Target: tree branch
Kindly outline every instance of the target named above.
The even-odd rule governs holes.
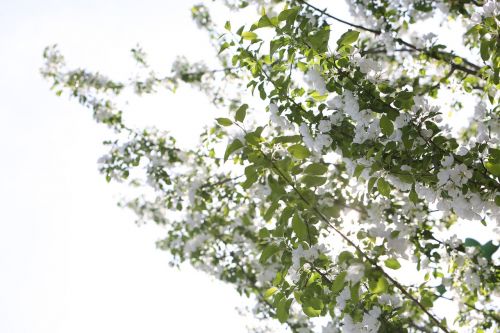
[[[394,41],[411,49],[415,51],[421,52],[432,58],[436,60],[443,61],[453,64],[453,57],[458,57],[462,59],[463,63],[470,67],[466,67],[462,65],[455,65],[455,68],[468,74],[478,76],[481,67],[464,58],[464,57],[454,55],[453,53],[440,51],[432,52],[426,49],[419,48],[416,46],[400,38],[395,38]],[[379,36],[382,32],[381,30],[373,29],[363,26],[355,24],[339,18],[330,14],[326,12],[326,8],[322,10],[315,6],[304,0],[295,0],[297,1],[329,18],[352,27],[357,28],[364,31],[372,33]],[[438,54],[445,57],[450,59],[444,59],[436,54]]]

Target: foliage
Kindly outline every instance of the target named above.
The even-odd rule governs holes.
[[[493,1],[451,0],[430,1],[356,0],[348,2],[356,22],[335,16],[335,8],[320,8],[303,0],[261,1],[225,1],[230,10],[247,12],[251,22],[213,22],[207,5],[194,6],[191,14],[200,28],[207,30],[223,68],[212,70],[202,63],[190,63],[182,57],[174,63],[171,75],[161,76],[151,69],[140,46],[131,51],[146,75],[129,83],[116,82],[92,71],[67,69],[57,47],[47,47],[42,73],[59,96],[65,91],[92,110],[96,120],[115,130],[108,154],[100,159],[100,168],[107,180],[126,181],[133,172],[138,176],[129,181],[142,194],[124,204],[135,211],[141,221],[152,221],[165,226],[168,235],[157,245],[173,254],[173,265],[188,260],[192,265],[234,285],[240,293],[255,296],[259,318],[275,318],[294,332],[317,332],[317,317],[329,318],[322,332],[450,332],[456,329],[479,332],[492,331],[498,326],[498,267],[496,238],[483,244],[471,238],[462,240],[450,235],[461,220],[495,229],[500,221],[500,110],[498,106],[500,61],[499,32],[500,6]],[[199,148],[182,150],[168,134],[154,129],[135,129],[128,126],[113,100],[131,86],[137,94],[153,93],[163,87],[173,91],[185,83],[205,91],[214,105],[228,112],[202,134]],[[468,50],[467,58],[451,50],[432,34],[417,36],[418,27],[429,22],[445,22],[450,19],[464,28],[463,44]],[[472,102],[476,105],[469,123],[458,132],[444,122],[447,113],[466,112]],[[436,302],[445,300],[459,307],[456,321],[452,324],[439,316]],[[397,273],[404,269],[413,277],[412,283],[400,283]]]

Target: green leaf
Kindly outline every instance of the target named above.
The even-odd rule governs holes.
[[[321,175],[327,172],[329,167],[324,164],[320,163],[313,163],[309,165],[304,169],[304,173],[312,175]]]
[[[394,126],[392,121],[385,115],[383,115],[380,120],[380,126],[382,133],[388,137],[391,136],[394,131]]]
[[[307,187],[315,187],[320,186],[326,183],[327,178],[325,177],[316,176],[312,175],[306,175],[301,178],[301,182]]]
[[[305,314],[309,317],[317,317],[321,315],[321,309],[316,309],[311,306],[303,306],[303,310]]]
[[[444,285],[438,285],[440,286],[436,287],[436,290],[440,293],[438,294],[443,295],[446,291],[446,289]]]
[[[480,54],[483,61],[487,61],[490,57],[489,46],[489,42],[487,39],[483,39],[481,40],[480,49]]]
[[[269,297],[270,297],[278,291],[278,288],[273,286],[273,287],[270,288],[265,291],[263,297],[264,295],[264,299],[269,299]]]
[[[418,202],[418,196],[414,188],[412,188],[409,194],[409,198],[411,202],[413,202],[415,204],[419,203]]]
[[[388,259],[384,261],[386,267],[390,268],[391,269],[396,270],[400,268],[401,266],[397,259],[391,258]]]
[[[293,299],[289,299],[283,298],[278,304],[276,312],[276,315],[278,319],[281,323],[285,323],[287,320],[289,316],[289,309]]]
[[[377,186],[378,190],[382,195],[386,197],[390,197],[391,186],[390,185],[385,179],[381,178],[379,178],[377,182]]]
[[[367,185],[368,191],[369,193],[373,191],[372,190],[376,182],[377,178],[375,177],[371,177],[368,182],[368,187]]]
[[[279,143],[293,143],[300,142],[301,138],[301,136],[299,135],[294,135],[292,136],[282,136],[274,138],[272,141],[274,144]]]
[[[279,206],[278,202],[273,202],[267,210],[263,217],[266,222],[270,221],[273,216],[275,211],[276,211]]]
[[[244,40],[248,40],[250,41],[254,40],[258,38],[258,36],[257,34],[253,32],[247,31],[248,32],[243,32],[241,35]]]
[[[428,308],[432,308],[433,304],[433,301],[430,295],[423,295],[420,300],[420,302],[424,307]]]
[[[226,21],[225,25],[224,26],[225,29],[229,31],[231,31],[231,25],[230,21]]]
[[[219,125],[224,126],[231,126],[233,123],[230,119],[226,118],[216,118],[216,122],[217,121]]]
[[[277,253],[280,249],[280,247],[276,244],[268,244],[263,250],[259,259],[259,262],[262,264],[266,263],[270,257]]]
[[[257,28],[260,28],[273,27],[273,24],[270,18],[266,15],[263,15],[259,20],[258,25],[257,23]]]
[[[382,276],[378,279],[376,286],[372,291],[373,293],[378,294],[386,293],[389,285],[386,279]]]
[[[230,47],[230,44],[226,42],[224,42],[221,46],[219,51],[218,54],[222,53],[224,50]]]
[[[497,250],[499,247],[499,245],[494,245],[492,241],[490,239],[490,241],[486,243],[480,247],[480,251],[483,256],[489,260],[491,260],[492,256]]]
[[[365,168],[363,165],[359,164],[360,165],[357,165],[354,171],[353,177],[354,176],[355,178],[359,178],[359,177]]]
[[[342,35],[337,42],[338,46],[340,47],[345,45],[349,45],[353,44],[357,40],[359,36],[359,32],[354,30],[349,29],[349,30]]]
[[[308,233],[308,229],[307,225],[304,221],[299,215],[300,214],[296,213],[295,214],[292,220],[292,228],[295,233],[300,240],[304,241],[308,241],[309,237]]]
[[[339,264],[341,264],[350,260],[354,258],[353,254],[351,252],[347,251],[343,251],[339,254],[338,259]]]
[[[227,161],[228,157],[234,152],[239,149],[243,147],[243,143],[238,139],[235,139],[232,143],[227,146],[224,156],[224,161]]]
[[[318,52],[319,53],[323,53],[327,51],[328,49],[328,44],[330,35],[330,31],[328,26],[327,26],[323,28],[322,29],[315,32],[309,36],[309,41],[311,44],[312,48]]]
[[[345,280],[347,273],[346,271],[343,271],[339,273],[332,282],[331,291],[334,293],[338,293],[342,291],[344,287],[345,281]]]
[[[296,144],[291,146],[287,149],[290,154],[294,157],[298,159],[304,159],[310,156],[310,151],[305,147],[299,144]]]
[[[251,187],[258,179],[258,175],[257,170],[256,170],[254,165],[251,165],[246,167],[244,172],[246,177],[246,180],[240,184],[244,189],[247,189]]]
[[[282,11],[278,16],[278,20],[280,21],[284,21],[290,19],[290,20],[294,20],[297,15],[298,11],[299,11],[300,7],[292,7],[294,8],[287,9]]]
[[[466,247],[481,247],[481,244],[477,241],[474,239],[470,238],[466,238],[463,245]]]
[[[340,216],[340,212],[341,210],[339,206],[326,206],[328,207],[323,207],[322,212],[328,217],[333,218],[337,218]]]
[[[246,112],[249,106],[247,105],[249,104],[244,104],[240,106],[236,112],[235,116],[235,120],[239,122],[243,122],[246,116]]]
[[[484,163],[485,168],[492,174],[498,177],[500,177],[500,163],[494,163],[491,161],[486,161],[488,162]]]

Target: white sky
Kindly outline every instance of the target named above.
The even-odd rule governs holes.
[[[139,41],[151,56],[151,62],[167,72],[175,56],[181,53],[195,61],[209,48],[206,35],[192,23],[189,10],[194,1],[111,1],[18,0],[1,2],[0,21],[0,67],[0,145],[2,154],[0,176],[0,332],[18,333],[97,332],[245,332],[245,325],[233,307],[241,302],[233,289],[191,269],[176,270],[168,267],[166,253],[156,250],[154,241],[163,235],[155,226],[138,228],[133,222],[134,216],[116,206],[118,187],[107,184],[97,170],[96,160],[104,152],[101,143],[108,133],[106,129],[95,124],[89,112],[66,98],[57,98],[38,74],[42,61],[43,47],[57,42],[70,65],[85,67],[122,77],[134,67],[128,51]],[[185,140],[195,140],[201,124],[213,118],[205,100],[189,91],[181,91],[175,95],[165,93],[161,105],[158,98],[146,100],[142,108],[132,105],[140,114],[138,118],[177,124],[176,135]],[[189,119],[201,119],[191,132],[182,126]],[[196,117],[186,111],[198,113]]]
[[[133,222],[134,215],[115,206],[121,188],[106,183],[97,170],[96,160],[104,152],[101,143],[109,133],[106,128],[97,126],[88,111],[66,98],[56,98],[38,72],[42,62],[42,51],[46,45],[58,43],[70,66],[79,66],[101,71],[106,75],[126,79],[134,67],[128,51],[139,42],[148,54],[153,67],[167,73],[176,55],[184,54],[191,60],[201,60],[210,48],[205,34],[191,21],[189,7],[200,1],[64,0],[16,0],[2,1],[0,15],[0,98],[0,162],[0,332],[18,333],[99,332],[246,332],[243,320],[233,308],[242,302],[233,289],[189,268],[178,271],[168,267],[166,253],[156,250],[154,241],[162,236],[161,230],[152,226],[138,228]],[[170,129],[182,144],[194,144],[202,125],[211,122],[215,116],[203,95],[181,88],[175,95],[166,92],[154,97],[135,99],[130,104],[129,120],[137,125],[154,125]],[[489,240],[487,233],[482,233],[481,241]],[[342,33],[347,28],[336,25]]]

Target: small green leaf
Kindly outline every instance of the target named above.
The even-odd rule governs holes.
[[[226,21],[225,25],[224,26],[225,29],[229,31],[231,31],[231,25],[230,21]]]
[[[312,175],[306,175],[301,178],[301,182],[307,187],[315,187],[320,186],[326,183],[327,178],[325,177],[316,176]]]
[[[216,122],[217,121],[219,125],[224,126],[231,126],[233,123],[230,119],[226,118],[216,118]]]
[[[289,309],[293,299],[289,299],[283,298],[278,304],[276,312],[276,315],[278,319],[281,323],[285,323],[287,320],[289,316]]]
[[[258,179],[258,174],[256,169],[254,165],[251,165],[246,167],[244,172],[246,177],[246,180],[240,184],[244,189],[247,189],[251,187]]]
[[[377,182],[377,186],[378,190],[382,195],[386,197],[390,197],[391,186],[390,185],[385,179],[381,178],[379,178]]]
[[[328,217],[333,218],[337,218],[340,216],[340,212],[341,210],[339,206],[326,206],[328,207],[323,207],[322,212]]]
[[[301,136],[299,135],[295,135],[291,136],[283,136],[277,137],[272,140],[273,143],[293,143],[300,142],[301,138]]]
[[[305,147],[299,144],[297,144],[290,146],[288,149],[289,153],[294,157],[298,159],[304,159],[310,156],[310,151]]]
[[[440,286],[436,287],[436,290],[440,293],[438,294],[443,295],[446,291],[446,289],[444,285],[438,285]]]
[[[302,218],[300,217],[298,213],[296,213],[293,218],[292,221],[292,228],[295,233],[300,240],[304,241],[308,241],[308,229],[306,224]]]
[[[491,161],[486,161],[488,162],[484,163],[485,168],[492,174],[498,177],[500,177],[500,163],[494,163]]]
[[[420,302],[424,307],[428,308],[432,308],[433,304],[433,301],[430,295],[423,295],[421,298]]]
[[[383,115],[380,120],[380,126],[382,133],[388,137],[391,136],[394,131],[394,125],[392,121],[385,115]]]
[[[489,42],[487,39],[483,39],[481,42],[480,47],[480,54],[483,61],[487,61],[490,57],[489,46]]]
[[[372,190],[376,182],[377,178],[375,177],[371,177],[368,182],[368,187],[367,185],[368,191],[369,193],[373,191]]]
[[[303,306],[303,310],[305,314],[309,317],[317,317],[321,315],[321,309],[316,309],[311,306]]]
[[[270,297],[278,291],[278,288],[276,287],[272,287],[268,289],[264,292],[264,299],[268,299]]]
[[[294,8],[287,9],[282,11],[278,16],[278,20],[280,21],[284,21],[290,19],[290,20],[294,20],[297,15],[298,11],[299,11],[300,7],[292,7]]]
[[[278,202],[273,202],[267,210],[263,217],[266,222],[270,221],[273,216],[275,211],[276,211],[279,206]]]
[[[239,122],[243,122],[246,116],[246,112],[249,106],[247,105],[249,104],[244,104],[240,106],[236,112],[235,116],[235,120]]]
[[[389,285],[386,279],[382,276],[378,279],[376,286],[372,291],[373,293],[378,294],[386,293]]]
[[[226,42],[224,42],[221,46],[219,52],[219,54],[223,52],[226,49],[230,47],[230,44]]]
[[[354,30],[349,29],[349,30],[342,35],[337,42],[338,46],[340,47],[345,45],[349,45],[353,44],[357,40],[359,36],[359,32]]]
[[[391,258],[388,259],[384,261],[386,267],[390,268],[391,269],[396,270],[400,268],[401,266],[397,259]]]
[[[477,241],[474,239],[470,238],[466,238],[463,245],[466,247],[481,247],[481,244]]]
[[[254,40],[258,38],[258,36],[257,34],[253,32],[247,31],[248,32],[243,32],[241,35],[244,40],[248,40],[250,41]]]
[[[411,202],[413,202],[415,204],[419,203],[418,202],[418,196],[414,188],[412,188],[409,194],[409,198]]]
[[[318,52],[319,53],[323,53],[327,51],[328,49],[328,44],[330,35],[330,31],[328,26],[325,26],[320,30],[313,33],[309,36],[309,41],[311,44],[312,48]]]
[[[232,143],[227,146],[224,156],[224,161],[227,161],[228,157],[234,152],[239,149],[243,147],[243,143],[238,139],[235,139]]]
[[[266,15],[265,15],[260,18],[258,23],[257,26],[259,28],[273,27],[273,24],[270,18]]]
[[[276,244],[268,244],[263,250],[259,259],[259,262],[262,264],[266,263],[269,258],[275,254],[280,250],[280,247]]]
[[[313,163],[309,165],[304,169],[304,173],[312,175],[321,175],[327,172],[329,167],[324,164],[320,163]]]
[[[490,241],[486,243],[480,247],[480,251],[483,256],[489,260],[491,260],[492,256],[497,250],[499,247],[499,245],[494,245],[492,241],[490,239]]]
[[[332,282],[331,291],[334,293],[338,293],[342,291],[344,287],[345,282],[345,278],[347,274],[347,272],[345,271],[343,271],[339,273]]]
[[[359,164],[360,165],[357,165],[354,171],[353,177],[354,176],[355,178],[359,178],[359,177],[365,168],[363,165]]]

